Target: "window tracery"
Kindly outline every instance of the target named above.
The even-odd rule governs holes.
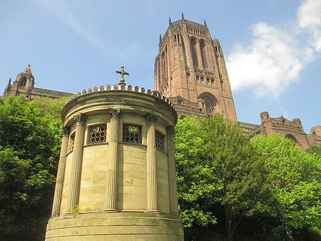
[[[104,124],[101,124],[97,125],[89,126],[88,129],[87,143],[88,145],[92,145],[104,143],[106,142],[106,125]]]
[[[201,110],[205,113],[210,114],[214,112],[217,102],[216,97],[209,93],[203,93],[198,97]]]

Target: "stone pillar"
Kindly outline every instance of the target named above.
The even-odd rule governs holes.
[[[85,125],[84,121],[85,117],[82,113],[75,118],[76,122],[76,126],[74,146],[72,156],[70,174],[69,183],[68,206],[67,210],[69,211],[67,212],[74,212],[75,209],[78,208],[79,202],[80,185],[81,179],[82,160],[83,156],[84,132],[85,134]]]
[[[204,69],[202,58],[200,43],[200,40],[198,39],[196,39],[196,44],[195,48],[196,46],[196,50],[198,65],[199,69]]]
[[[56,182],[55,189],[53,204],[52,214],[52,218],[60,215],[60,210],[62,198],[63,185],[64,181],[65,174],[66,160],[66,156],[69,138],[69,130],[66,128],[64,128],[61,146],[59,162],[58,166]]]
[[[117,209],[117,185],[118,163],[118,158],[119,152],[118,154],[119,132],[119,110],[118,112],[114,111],[115,112],[111,112],[111,116],[109,128],[108,129],[110,134],[109,135],[109,146],[111,151],[109,160],[107,160],[108,169],[107,169],[106,192],[106,198],[105,205],[104,209],[107,211],[112,211]]]
[[[175,152],[175,148],[174,137],[175,139],[174,131],[174,127],[170,126],[168,127],[167,128],[167,143],[168,159],[168,163],[169,191],[170,211],[173,214],[177,215],[178,211],[177,210],[177,202],[176,189],[177,191],[176,184],[176,169]]]
[[[210,71],[214,72],[215,69],[214,69],[215,64],[213,59],[214,57],[215,56],[211,54],[214,52],[214,51],[211,45],[211,43],[210,45],[206,39],[205,42],[205,49],[207,60],[207,67]]]
[[[158,211],[158,205],[157,201],[158,197],[157,188],[157,166],[156,153],[155,132],[155,124],[156,118],[152,117],[153,116],[148,116],[147,119],[148,130],[147,131],[147,152],[146,152],[147,170],[147,210],[153,212]]]

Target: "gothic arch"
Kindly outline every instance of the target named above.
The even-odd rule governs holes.
[[[284,136],[288,139],[289,139],[295,143],[298,144],[298,142],[295,136],[291,134],[287,134]]]
[[[198,100],[200,105],[201,110],[206,113],[209,114],[213,113],[218,102],[216,97],[210,93],[208,92],[203,92],[198,96]]]

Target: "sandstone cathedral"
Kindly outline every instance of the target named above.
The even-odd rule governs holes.
[[[179,116],[194,115],[203,116],[218,113],[222,115],[228,120],[237,121],[235,106],[227,70],[222,49],[219,40],[213,39],[206,23],[201,24],[185,19],[183,14],[182,18],[176,21],[169,20],[169,24],[168,28],[159,41],[159,52],[155,59],[154,72],[155,81],[154,88],[163,96],[167,97],[173,105]],[[273,118],[266,112],[261,112],[261,124],[255,124],[239,122],[242,128],[250,135],[279,133],[291,139],[296,142],[298,146],[305,149],[315,144],[321,144],[321,126],[316,126],[312,128],[310,133],[305,133],[300,119],[289,120],[283,117]],[[29,99],[42,97],[57,98],[74,95],[73,94],[64,92],[38,88],[34,86],[34,77],[29,65],[24,72],[18,74],[15,81],[10,80],[4,92],[4,96],[13,96],[22,95]]]

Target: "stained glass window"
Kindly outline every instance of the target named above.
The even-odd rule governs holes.
[[[141,144],[142,140],[141,135],[141,126],[129,124],[125,124],[123,130],[123,141],[127,143]]]

